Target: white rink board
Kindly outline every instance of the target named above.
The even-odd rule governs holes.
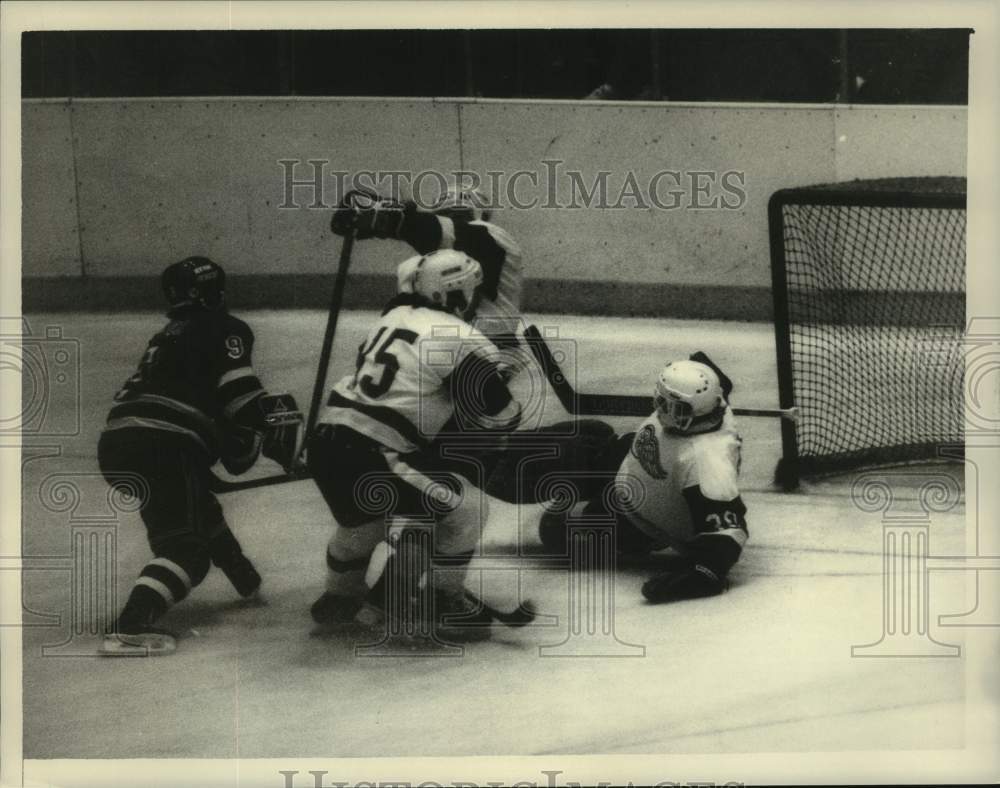
[[[309,159],[326,161],[325,173],[366,169],[459,168],[457,114],[454,107],[427,103],[244,100],[210,100],[137,100],[74,102],[82,212],[82,239],[89,272],[95,275],[158,274],[162,267],[194,250],[225,263],[230,273],[293,273],[329,271],[333,246],[328,211],[321,203],[333,204],[332,174],[316,206],[312,187],[297,188],[285,203],[285,170],[280,160],[300,160],[293,176],[302,182],[313,179]],[[359,245],[352,261],[355,272],[385,271],[384,255],[394,259],[406,254],[405,246]],[[25,275],[33,274],[31,260],[26,260]]]
[[[22,245],[23,275],[80,276],[80,239],[72,137],[71,108],[65,101],[22,102]]]
[[[824,108],[647,105],[634,107],[589,103],[553,105],[511,104],[501,114],[496,104],[469,104],[462,111],[467,166],[476,171],[526,169],[546,173],[543,160],[560,160],[565,171],[578,171],[584,185],[591,187],[599,171],[609,171],[609,200],[613,202],[625,187],[626,173],[633,172],[642,190],[663,170],[681,172],[682,186],[671,176],[660,180],[659,198],[665,205],[674,205],[670,190],[687,190],[678,208],[645,210],[625,209],[599,210],[577,209],[524,211],[511,218],[530,247],[529,262],[545,261],[541,275],[570,279],[705,284],[769,284],[767,200],[779,188],[834,180],[831,116]],[[737,198],[722,192],[717,182],[709,196],[692,197],[690,187],[692,172],[743,172],[746,203],[737,210],[696,209],[692,205]],[[560,181],[560,197],[568,203],[574,195],[565,176]],[[705,175],[700,182],[708,184],[714,176]]]
[[[836,157],[836,181],[843,181],[861,178],[881,178],[902,176],[953,176],[966,174],[967,150],[967,113],[964,107],[903,106],[897,107],[886,106],[868,107],[855,106],[835,111]]]
[[[285,174],[278,160],[328,160],[330,170],[435,170],[448,173],[460,169],[546,172],[542,161],[560,159],[589,185],[597,169],[611,170],[610,191],[616,198],[628,170],[635,171],[640,187],[659,171],[744,171],[747,203],[739,210],[505,210],[497,219],[523,243],[529,275],[588,281],[618,281],[761,287],[770,283],[765,202],[777,188],[856,177],[965,174],[965,107],[836,107],[832,105],[779,105],[340,99],[205,99],[74,100],[70,106],[77,148],[58,144],[55,157],[25,157],[25,205],[48,208],[24,212],[24,276],[60,276],[79,269],[77,244],[70,242],[77,227],[88,273],[96,275],[150,275],[194,249],[220,260],[235,274],[319,273],[329,270],[331,248],[327,209],[308,210],[309,189],[296,191],[299,210],[281,210]],[[24,142],[64,132],[66,102],[22,101]],[[378,272],[407,253],[400,244],[359,244],[355,271]],[[74,166],[78,177],[81,217],[66,198]],[[308,178],[312,171],[299,168],[296,178]]]

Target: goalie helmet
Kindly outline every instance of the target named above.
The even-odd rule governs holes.
[[[659,374],[654,393],[654,404],[660,423],[669,431],[682,434],[706,431],[717,426],[724,414],[726,405],[721,384],[715,372],[708,365],[688,360],[682,360],[667,364]]]
[[[435,214],[443,215],[453,219],[468,221],[482,220],[487,222],[492,214],[488,209],[489,202],[482,192],[475,188],[452,186],[445,192],[432,209]]]
[[[186,306],[197,306],[213,309],[223,305],[225,290],[225,274],[222,267],[205,257],[193,256],[170,265],[164,270],[161,280],[163,290],[171,310]]]
[[[482,270],[479,263],[464,253],[454,250],[448,249],[433,252],[418,259],[410,281],[413,292],[435,305],[464,319],[468,319],[474,314],[479,298],[478,286],[483,282]]]

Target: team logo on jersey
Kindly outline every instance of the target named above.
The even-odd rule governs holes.
[[[637,434],[631,448],[631,453],[639,462],[641,466],[650,477],[657,479],[666,479],[668,475],[660,461],[660,452],[655,429],[653,425],[646,425]]]

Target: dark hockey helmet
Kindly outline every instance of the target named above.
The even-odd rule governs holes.
[[[164,293],[171,309],[186,306],[199,306],[205,308],[218,308],[224,304],[225,282],[225,273],[220,266],[206,257],[192,256],[170,265],[163,272],[161,281]]]

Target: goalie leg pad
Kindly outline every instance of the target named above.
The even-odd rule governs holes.
[[[611,477],[602,480],[602,474],[615,474],[622,458],[617,457],[615,432],[611,426],[597,419],[583,419],[576,421],[560,422],[530,433],[518,433],[518,439],[531,437],[530,445],[527,441],[504,452],[487,483],[487,493],[508,502],[519,503],[538,503],[553,475],[567,473],[567,483],[577,486],[577,499],[584,500],[594,497]],[[537,458],[542,450],[554,450],[554,456]]]
[[[608,511],[604,497],[600,496],[588,502],[580,513],[580,517],[585,520],[603,519],[614,524],[615,547],[618,554],[646,554],[662,547],[632,524],[628,518],[618,513],[613,513]],[[539,539],[548,552],[555,554],[564,554],[568,551],[569,533],[569,513],[563,510],[558,511],[547,511],[542,514],[539,524]]]

